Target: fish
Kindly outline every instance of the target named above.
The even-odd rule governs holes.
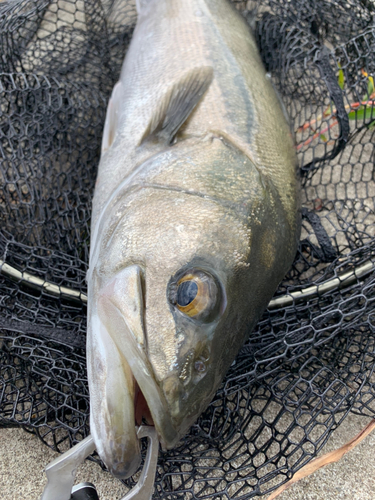
[[[87,362],[90,399],[90,428],[99,455],[114,476],[125,479],[136,472],[142,459],[136,429],[143,421],[155,427],[160,444],[165,451],[175,447],[209,404],[240,349],[261,316],[294,259],[300,232],[300,200],[295,149],[288,121],[279,98],[262,64],[255,41],[246,21],[227,0],[137,0],[138,20],[121,71],[108,105],[103,134],[102,149],[92,207],[90,257],[87,277],[88,296]]]

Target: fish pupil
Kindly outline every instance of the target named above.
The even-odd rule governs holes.
[[[197,284],[193,281],[185,281],[180,284],[177,291],[177,303],[182,307],[189,305],[195,298],[198,292],[198,288]]]

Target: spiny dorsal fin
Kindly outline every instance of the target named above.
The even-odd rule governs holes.
[[[156,112],[151,118],[150,122],[142,138],[141,143],[145,141],[148,137],[154,136],[166,142],[171,143],[174,137],[200,100],[208,88],[213,78],[213,67],[199,67],[189,71],[186,75],[169,89],[163,98]]]

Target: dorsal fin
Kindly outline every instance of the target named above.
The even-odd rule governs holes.
[[[161,140],[171,143],[174,137],[200,100],[208,88],[213,78],[213,67],[205,66],[192,69],[170,88],[164,96],[152,117],[141,140],[142,144],[148,137],[155,136]]]

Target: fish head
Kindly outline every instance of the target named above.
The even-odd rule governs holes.
[[[155,426],[162,446],[167,449],[175,446],[211,401],[224,376],[249,332],[260,316],[285,272],[285,257],[282,252],[285,239],[283,219],[284,210],[277,195],[264,184],[264,180],[252,161],[219,141],[209,156],[198,148],[195,152],[196,161],[225,162],[226,168],[235,170],[245,162],[246,180],[234,174],[227,190],[238,190],[237,182],[250,182],[251,192],[244,200],[227,201],[207,188],[206,193],[158,184],[155,180],[129,189],[114,204],[104,224],[90,263],[89,284],[88,367],[91,404],[91,429],[99,454],[114,475],[125,478],[137,470],[141,458],[134,428],[143,418]],[[206,179],[219,174],[212,168]],[[213,190],[220,181],[211,178]],[[280,224],[280,235],[274,232],[275,225]],[[185,171],[191,175],[193,168],[190,164]],[[160,157],[155,162],[168,161]]]

